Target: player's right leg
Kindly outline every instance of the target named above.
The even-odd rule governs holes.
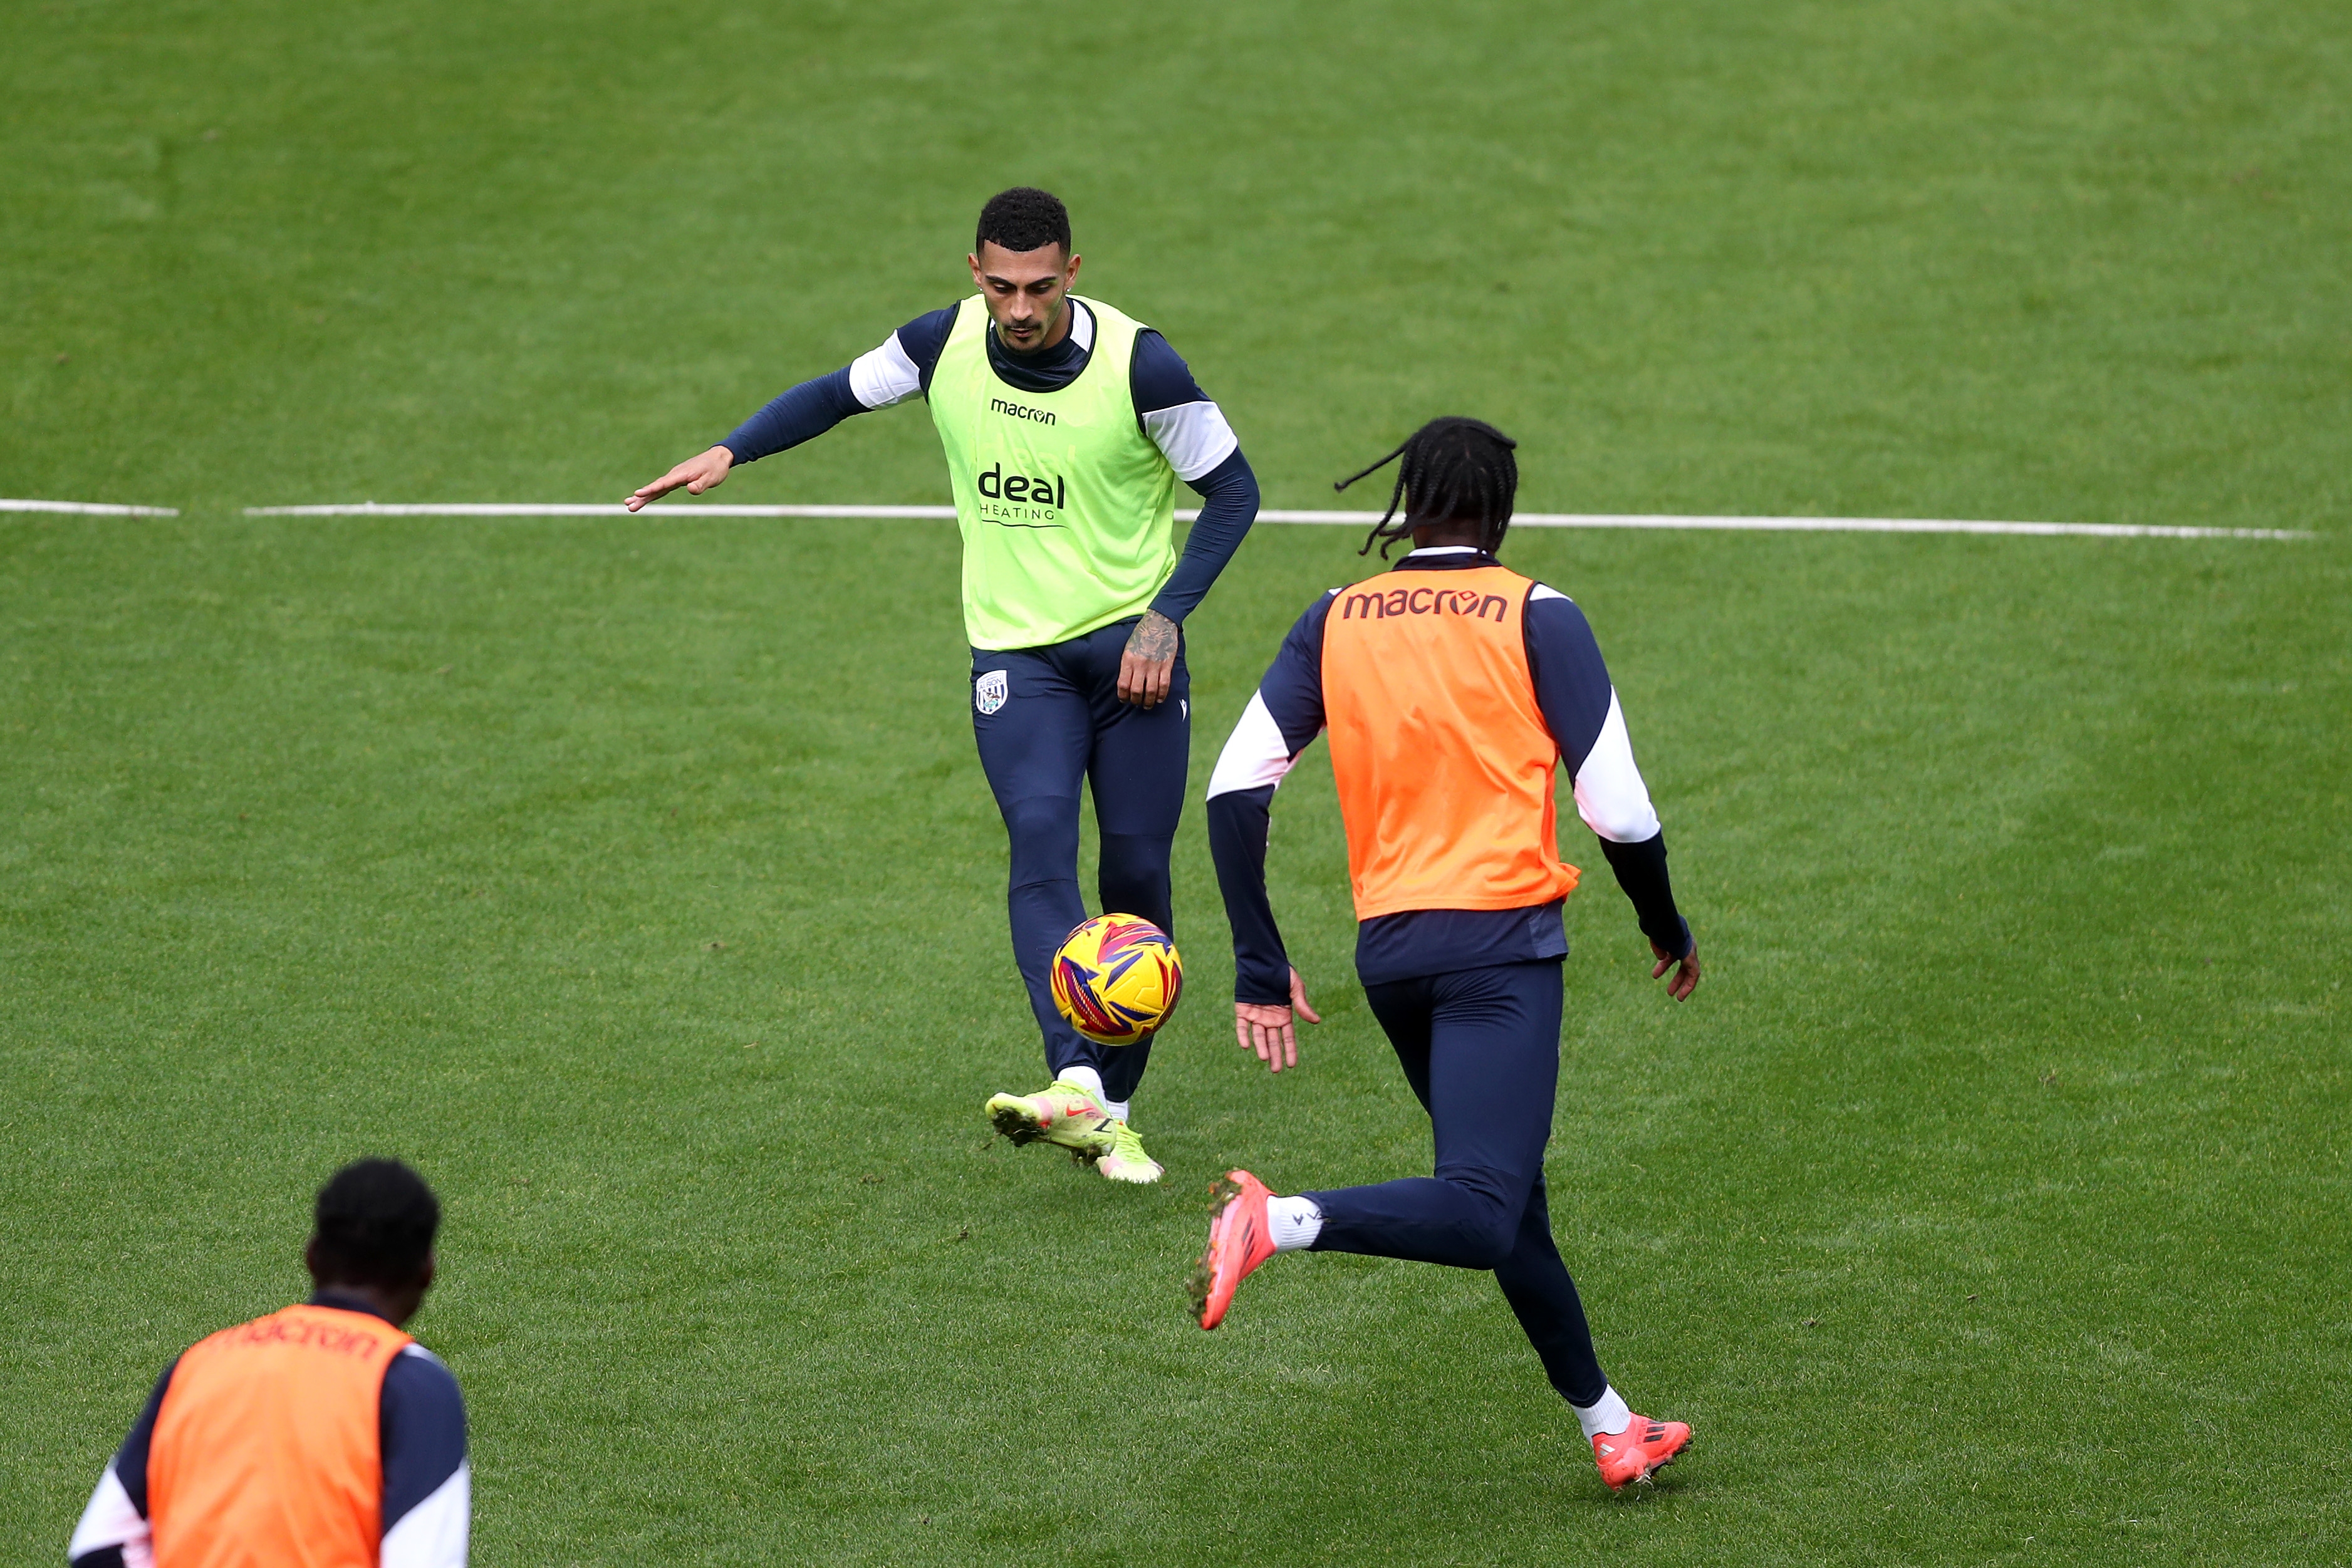
[[[1492,1270],[1508,1258],[1517,1242],[1523,1212],[1540,1176],[1557,1085],[1562,967],[1556,960],[1486,967],[1366,987],[1366,1002],[1391,1038],[1409,1082],[1432,1117],[1435,1158],[1433,1175],[1313,1195],[1326,1218],[1318,1248]]]
[[[1008,913],[1013,955],[1043,1037],[1051,1082],[1033,1094],[999,1093],[983,1107],[993,1126],[1018,1144],[1046,1141],[1090,1161],[1115,1151],[1116,1139],[1085,1041],[1061,1019],[1052,1000],[1048,977],[1052,955],[1070,931],[1087,918],[1077,883],[1080,789],[1092,742],[1088,703],[1045,650],[986,651],[972,651],[974,731],[982,765],[1007,830],[1009,844]]]
[[[1317,1247],[1324,1222],[1323,1213],[1310,1196],[1276,1197],[1249,1172],[1234,1169],[1213,1189],[1217,1204],[1207,1247],[1195,1265],[1188,1285],[1193,1313],[1204,1329],[1214,1329],[1224,1318],[1239,1284],[1276,1252]],[[1426,1109],[1430,1105],[1428,1071],[1434,1003],[1429,980],[1367,988],[1382,998],[1375,1012],[1389,1038],[1411,1086]]]
[[[1431,1114],[1435,1135],[1436,1174],[1274,1201],[1306,1202],[1316,1211],[1314,1248],[1480,1270],[1494,1270],[1512,1254],[1527,1202],[1540,1174],[1557,1080],[1559,965],[1542,963],[1495,967],[1367,986],[1366,999],[1388,1034],[1412,1087]],[[1221,1207],[1203,1266],[1212,1277],[1201,1321],[1212,1327],[1221,1280],[1245,1274],[1258,1263],[1220,1233],[1244,1234],[1255,1195],[1244,1182]],[[1269,1236],[1275,1220],[1269,1201],[1264,1227]]]

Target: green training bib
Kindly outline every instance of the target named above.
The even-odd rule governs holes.
[[[1060,643],[1145,611],[1172,570],[1174,471],[1138,423],[1129,372],[1139,323],[1089,298],[1097,330],[1088,362],[1072,383],[1051,393],[1021,392],[996,377],[988,361],[986,301],[975,295],[961,310],[933,372],[928,399],[949,465],[963,547],[962,595],[970,643],[983,650],[1031,647]]]

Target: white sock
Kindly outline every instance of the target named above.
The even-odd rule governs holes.
[[[1114,1103],[1102,1098],[1097,1091],[1097,1102],[1101,1106],[1106,1115],[1123,1123],[1129,1121],[1131,1102],[1119,1102]]]
[[[1631,1425],[1632,1413],[1624,1399],[1612,1387],[1606,1388],[1600,1401],[1590,1406],[1571,1406],[1588,1440],[1597,1436],[1620,1434]]]
[[[1100,1108],[1104,1106],[1104,1090],[1098,1072],[1092,1067],[1081,1064],[1068,1067],[1057,1073],[1055,1081],[1072,1083],[1083,1088]]]
[[[1324,1222],[1322,1213],[1310,1198],[1301,1197],[1270,1197],[1267,1206],[1269,1235],[1278,1252],[1309,1248],[1318,1237]]]

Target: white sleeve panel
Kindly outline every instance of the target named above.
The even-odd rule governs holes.
[[[851,390],[861,404],[869,410],[892,406],[921,393],[921,373],[894,332],[886,343],[854,361],[850,368]]]
[[[1146,432],[1167,458],[1180,478],[1190,481],[1210,473],[1238,450],[1238,440],[1215,402],[1202,401],[1148,413],[1141,416]]]
[[[1661,826],[1634,758],[1618,698],[1612,689],[1608,713],[1601,733],[1574,779],[1574,797],[1580,816],[1599,837],[1615,842],[1637,844],[1658,834]]]
[[[441,1486],[401,1518],[382,1538],[379,1568],[466,1568],[468,1559],[470,1522],[470,1468],[463,1464]]]
[[[67,1547],[68,1562],[86,1553],[111,1547],[120,1547],[126,1568],[152,1568],[152,1531],[150,1521],[140,1514],[119,1479],[110,1458]]]
[[[1294,758],[1262,695],[1255,692],[1218,759],[1206,792],[1208,798],[1272,785],[1278,786],[1294,764]]]

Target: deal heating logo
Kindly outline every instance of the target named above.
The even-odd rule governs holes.
[[[1055,528],[1062,527],[1059,515],[1066,505],[1066,485],[1062,476],[1035,476],[1003,474],[1001,463],[977,476],[980,517],[1006,526]]]

